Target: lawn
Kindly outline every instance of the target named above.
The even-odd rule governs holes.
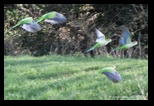
[[[94,58],[79,56],[73,56],[65,55],[67,56],[55,55],[50,55],[46,56],[39,57],[25,56],[15,56],[17,57],[9,56],[4,56],[4,100],[148,100],[148,60],[140,59],[124,58],[120,58],[97,56]],[[118,83],[114,83],[108,79],[105,75],[98,73],[98,70],[104,67],[114,66],[112,65],[116,65],[116,69],[123,78],[123,81]]]

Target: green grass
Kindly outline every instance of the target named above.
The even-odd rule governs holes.
[[[16,57],[4,56],[4,100],[148,100],[148,60],[142,60],[136,59],[124,58],[118,59],[120,58],[107,57],[97,56],[94,58],[85,57],[81,56],[75,56],[73,57],[69,56],[52,55],[48,56],[39,57],[25,56],[20,56]],[[112,66],[116,64],[116,70],[120,73],[123,78],[123,82],[118,83],[114,83],[109,80],[105,75],[98,74],[98,70],[104,67]]]

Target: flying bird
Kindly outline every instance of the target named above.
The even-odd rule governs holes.
[[[34,21],[32,17],[29,17],[21,20],[14,26],[9,30],[11,30],[16,27],[20,25],[23,25],[21,27],[27,31],[30,32],[34,33],[42,29],[42,28],[39,24]]]
[[[106,45],[112,41],[111,39],[105,39],[105,35],[102,33],[97,29],[95,29],[95,30],[97,37],[96,41],[97,43],[92,47],[85,52],[88,52],[95,49],[96,48],[101,47]]]
[[[120,47],[115,48],[114,50],[127,49],[128,49],[138,44],[137,41],[132,42],[131,39],[131,34],[129,30],[126,26],[123,25],[118,28],[121,30],[122,30],[122,36],[119,40],[119,43],[123,45]]]
[[[117,83],[123,80],[119,73],[115,70],[116,66],[115,65],[112,67],[106,67],[99,70],[99,73],[104,74],[105,74],[107,78],[111,80],[112,82]]]
[[[43,20],[46,20],[44,21],[53,25],[56,24],[60,24],[66,22],[67,19],[66,18],[64,15],[55,11],[51,11],[53,12],[50,12],[41,16],[37,22],[39,22]]]

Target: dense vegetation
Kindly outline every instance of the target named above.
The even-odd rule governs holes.
[[[94,58],[85,57],[81,56],[73,56],[67,55],[63,56],[59,55],[52,55],[48,56],[35,57],[31,56],[4,56],[4,100],[148,100],[148,61],[144,59],[118,58],[97,56]],[[123,78],[123,82],[115,83],[111,82],[106,76],[98,73],[101,68],[106,67],[112,66],[113,65],[117,65],[116,69]]]
[[[39,56],[47,54],[73,54],[76,52],[81,53],[85,55],[85,51],[92,46],[95,42],[96,36],[93,29],[97,28],[105,34],[107,38],[111,38],[112,42],[105,47],[99,48],[89,53],[93,56],[95,54],[104,55],[122,56],[122,55],[136,58],[148,58],[148,4],[4,4],[4,55],[16,55],[25,54],[30,55]],[[9,29],[13,26],[20,20],[27,17],[33,17],[35,21],[42,15],[52,11],[57,11],[63,14],[67,17],[67,22],[59,26],[55,25],[50,25],[44,22],[40,23],[43,29],[35,34],[29,33],[23,30],[22,28],[18,27],[11,31]],[[131,54],[130,56],[126,51],[122,51],[114,52],[112,50],[119,45],[118,41],[119,37],[114,34],[121,34],[116,28],[117,27],[124,24],[129,28],[132,33],[132,40],[138,41],[138,45],[129,50]]]

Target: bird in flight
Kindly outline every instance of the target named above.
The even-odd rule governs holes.
[[[21,20],[14,26],[9,30],[11,30],[16,27],[20,25],[23,25],[21,27],[27,31],[30,32],[34,33],[42,29],[42,28],[39,24],[34,21],[32,17],[27,17],[29,18],[25,18]]]
[[[45,22],[52,24],[52,25],[57,24],[61,24],[65,22],[66,22],[67,19],[66,18],[64,15],[58,12],[54,11],[47,13],[43,15],[39,18],[37,22],[42,22],[40,21],[45,20]]]
[[[96,41],[97,43],[92,47],[85,52],[88,52],[95,49],[99,47],[105,46],[106,45],[112,41],[111,39],[105,39],[105,35],[97,29],[95,29],[95,30],[97,37]]]
[[[132,42],[131,39],[131,34],[129,30],[126,26],[123,25],[118,28],[121,30],[122,30],[122,36],[119,40],[119,43],[123,45],[120,47],[115,48],[114,50],[128,49],[138,44],[137,41]]]
[[[108,79],[115,83],[117,83],[123,80],[120,74],[115,70],[116,66],[115,65],[112,67],[106,67],[99,70],[99,73],[104,74],[105,74]]]

